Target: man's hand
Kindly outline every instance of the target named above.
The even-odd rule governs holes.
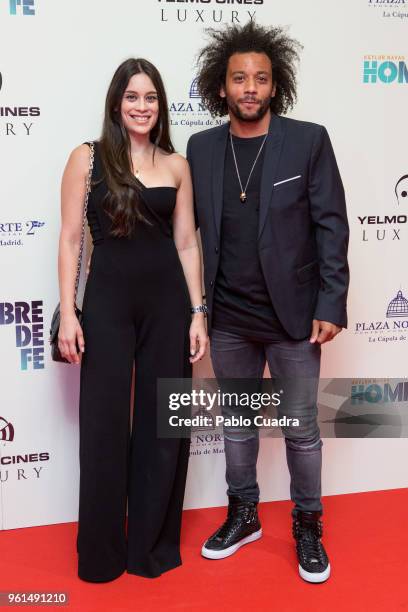
[[[317,343],[322,344],[333,339],[342,329],[342,328],[332,323],[315,319],[313,319],[312,330],[310,339],[310,343]]]

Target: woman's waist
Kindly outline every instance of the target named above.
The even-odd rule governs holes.
[[[121,236],[115,236],[105,229],[97,232],[91,232],[92,239],[95,246],[103,246],[107,249],[126,252],[141,249],[141,250],[152,249],[175,249],[175,244],[171,232],[166,233],[157,228],[147,230],[143,229],[136,232],[129,237]]]
[[[141,274],[154,271],[162,273],[175,268],[180,269],[181,264],[175,244],[172,239],[151,240],[142,240],[118,238],[116,239],[108,238],[94,244],[92,259],[100,261],[101,269],[119,269],[124,271],[128,274]]]

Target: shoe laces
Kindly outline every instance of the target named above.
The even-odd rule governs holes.
[[[254,517],[255,508],[245,503],[238,504],[230,505],[229,504],[227,517],[224,523],[219,529],[216,536],[222,539],[229,538],[243,523],[250,523]]]
[[[324,563],[325,559],[325,552],[322,544],[320,538],[322,535],[322,525],[320,521],[318,521],[311,523],[301,523],[300,521],[296,520],[293,527],[294,535],[298,543],[303,558],[313,563]]]

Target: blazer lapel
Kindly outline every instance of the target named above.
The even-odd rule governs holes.
[[[272,114],[269,126],[268,137],[265,143],[265,151],[261,179],[258,239],[260,238],[266,220],[271,199],[281,151],[282,147],[284,134],[281,120],[278,115]]]
[[[217,136],[214,143],[212,165],[212,188],[213,210],[215,225],[218,239],[220,236],[220,231],[222,211],[223,201],[223,188],[224,170],[226,146],[229,132],[229,121],[226,124],[222,125]]]

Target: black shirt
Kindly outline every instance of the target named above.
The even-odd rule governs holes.
[[[240,201],[241,189],[236,170],[230,141],[228,138],[224,171],[223,208],[222,214],[220,259],[215,288],[213,310],[213,328],[225,331],[229,331],[258,337],[265,340],[279,339],[288,337],[277,317],[268,293],[258,254],[258,228],[261,178],[264,150],[264,146],[256,163],[246,191],[247,198],[245,204]],[[240,138],[233,136],[234,148],[242,184],[244,189],[252,166],[265,136],[250,138]]]

